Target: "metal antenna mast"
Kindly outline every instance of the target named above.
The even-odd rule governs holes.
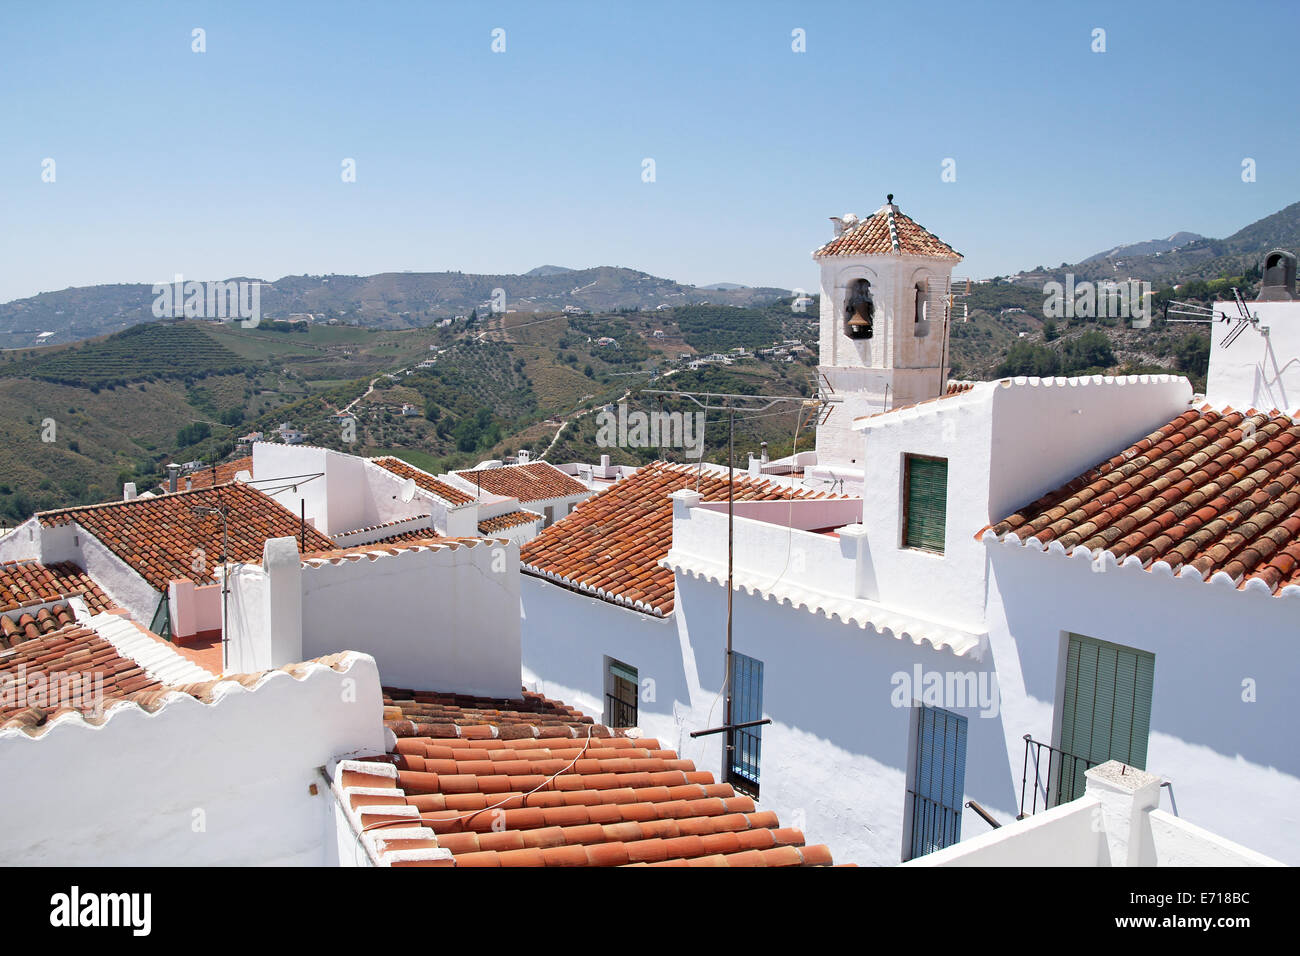
[[[1167,322],[1172,323],[1191,324],[1232,323],[1236,326],[1228,332],[1220,345],[1225,348],[1231,346],[1247,328],[1254,328],[1267,336],[1267,328],[1260,328],[1258,315],[1250,312],[1238,289],[1232,288],[1233,296],[1239,315],[1233,316],[1197,302],[1171,300],[1165,305],[1164,315]],[[1170,318],[1171,314],[1180,318]]]
[[[735,731],[771,723],[770,718],[737,723],[733,720],[733,690],[731,681],[733,652],[734,536],[734,435],[735,415],[738,405],[742,412],[761,413],[784,403],[796,403],[802,406],[815,406],[820,414],[821,407],[842,402],[843,398],[835,396],[819,396],[811,398],[800,396],[771,396],[646,389],[641,389],[641,394],[659,396],[661,401],[667,396],[689,400],[705,410],[717,399],[723,400],[728,411],[728,535],[726,641],[724,680],[725,696],[723,725],[690,733],[691,739],[721,733],[727,734],[724,752],[723,779],[727,779],[734,764]]]

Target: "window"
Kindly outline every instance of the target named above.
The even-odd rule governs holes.
[[[727,732],[727,781],[740,791],[754,797],[758,797],[761,748],[761,727],[756,726]],[[762,719],[763,662],[733,651],[731,657],[732,725]]]
[[[638,673],[636,669],[611,658],[606,658],[606,709],[605,724],[612,728],[628,728],[637,726],[637,711],[639,691]]]
[[[908,803],[907,812],[910,817],[909,842],[905,859],[912,859],[957,843],[960,839],[964,784],[967,726],[966,718],[939,708],[917,706],[916,711],[916,748],[913,760],[912,783],[907,791]]]
[[[553,523],[555,519],[554,505],[548,505],[544,507],[544,527],[550,527]]]
[[[1070,633],[1068,639],[1065,684],[1062,697],[1060,747],[1064,753],[1084,758],[1059,784],[1059,803],[1071,800],[1083,793],[1085,768],[1113,759],[1145,770],[1150,723],[1154,670],[1154,654]]]
[[[902,546],[943,554],[945,545],[946,513],[947,459],[916,455],[907,455],[904,460],[903,521]]]
[[[914,312],[914,337],[925,337],[929,335],[930,325],[928,319],[925,287],[923,283],[918,282],[915,287]]]

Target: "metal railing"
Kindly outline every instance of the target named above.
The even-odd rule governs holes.
[[[969,800],[965,802],[965,807],[972,810],[994,829],[999,828],[1003,825],[998,821],[984,808],[977,801]]]
[[[1024,735],[1025,749],[1019,819],[1035,813],[1040,809],[1049,809],[1077,798],[1084,793],[1084,772],[1098,762],[1031,739],[1031,734]],[[1033,768],[1031,799],[1026,811],[1027,790],[1030,786],[1031,751]],[[1046,767],[1042,765],[1046,750]]]
[[[911,848],[909,859],[913,859],[957,843],[960,839],[961,809],[944,805],[909,789],[908,794],[911,799]]]
[[[609,726],[613,728],[629,728],[637,726],[637,705],[635,701],[629,702],[610,694],[606,694]]]

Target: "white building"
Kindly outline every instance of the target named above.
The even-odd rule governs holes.
[[[1052,809],[917,858],[903,865],[916,867],[989,866],[1043,867],[1280,866],[1284,864],[1191,824],[1160,807],[1162,778],[1113,760],[1087,770],[1084,794]]]
[[[1289,653],[1300,631],[1288,607],[1300,589],[1300,428],[1290,416],[1215,411],[1282,395],[1300,348],[1282,328],[1292,301],[1250,305],[1275,331],[1226,352],[1216,331],[1207,410],[1193,409],[1188,381],[1167,375],[958,384],[947,381],[947,283],[956,254],[889,203],[867,220],[849,220],[816,255],[823,267],[821,370],[842,402],[818,431],[817,452],[756,466],[741,486],[734,522],[734,592],[727,608],[727,509],[715,468],[684,475],[656,464],[616,483],[523,548],[523,667],[534,687],[667,739],[783,815],[795,814],[836,845],[840,860],[894,864],[989,829],[970,801],[1002,821],[1078,797],[1087,767],[1110,760],[1162,769],[1169,801],[1187,821],[1291,863],[1300,862],[1300,755],[1285,732],[1299,714],[1285,688],[1300,680],[1300,659]],[[731,730],[734,752],[724,761],[721,735],[687,736],[723,725],[727,684],[732,690],[733,722],[768,717],[761,729]],[[782,498],[783,488],[854,496],[810,501]],[[724,649],[730,612],[734,653],[728,683]]]

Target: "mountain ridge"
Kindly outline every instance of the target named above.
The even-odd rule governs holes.
[[[316,318],[380,329],[419,328],[447,319],[504,308],[508,312],[560,312],[566,308],[590,312],[645,310],[700,304],[754,306],[789,296],[788,290],[772,287],[724,289],[702,289],[625,267],[602,266],[578,270],[542,265],[526,274],[477,274],[458,272],[385,272],[366,276],[298,274],[260,283],[261,317],[274,320],[307,313]],[[154,286],[143,282],[69,288],[0,304],[0,348],[22,348],[71,342],[119,331],[139,323],[153,321]]]

